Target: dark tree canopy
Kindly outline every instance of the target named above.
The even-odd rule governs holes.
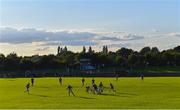
[[[19,56],[15,53],[11,53],[6,56],[2,54],[0,54],[0,69],[1,71],[6,70],[29,70],[50,69],[55,69],[71,67],[76,68],[80,63],[80,59],[90,59],[93,65],[98,67],[98,68],[103,66],[104,67],[108,66],[109,67],[113,67],[115,66],[121,68],[131,68],[129,67],[136,68],[148,67],[155,66],[180,66],[180,46],[178,46],[172,49],[160,51],[157,47],[145,47],[143,48],[138,52],[131,49],[125,48],[124,47],[119,49],[115,52],[108,51],[108,47],[107,46],[103,46],[103,48],[101,52],[95,52],[90,45],[87,52],[85,46],[83,46],[83,50],[79,53],[75,53],[71,51],[68,51],[67,47],[65,46],[64,48],[59,46],[57,49],[58,54],[56,55],[51,54],[47,55],[40,56],[38,55],[29,56],[29,57],[25,56],[23,57]]]

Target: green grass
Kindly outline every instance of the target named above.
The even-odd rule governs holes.
[[[108,87],[110,82],[113,83],[117,92],[116,95],[109,91],[107,87],[102,95],[96,95],[91,93],[89,94],[85,92],[85,87],[81,88],[81,78],[64,78],[63,86],[60,86],[58,82],[58,78],[35,78],[35,86],[30,88],[30,94],[24,93],[25,88],[25,84],[31,79],[27,78],[8,78],[0,79],[0,108],[59,108],[91,108],[89,109],[96,108],[180,108],[180,78],[176,77],[149,77],[142,81],[138,78],[121,78],[117,81],[113,78],[95,78],[96,82],[103,81],[104,85]],[[66,88],[67,84],[72,84],[76,97],[71,96],[69,97],[67,93]],[[86,83],[89,84],[91,83],[91,78],[86,78]]]

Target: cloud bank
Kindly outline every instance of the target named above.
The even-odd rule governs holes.
[[[109,42],[113,43],[115,41],[126,41],[143,39],[145,37],[137,35],[128,33],[118,32],[109,32],[104,33],[92,32],[87,32],[69,31],[55,31],[39,30],[32,28],[24,28],[19,30],[14,28],[0,28],[0,43],[19,44],[24,43],[43,42],[39,44],[42,46],[56,46],[61,44],[64,45],[76,46],[91,45],[99,45],[103,42]]]
[[[20,29],[12,28],[0,28],[0,51],[7,54],[13,51],[14,51],[22,55],[43,54],[56,53],[57,46],[59,45],[64,46],[68,46],[68,49],[74,51],[82,51],[82,46],[92,46],[95,51],[101,51],[103,45],[107,45],[109,48],[109,50],[115,51],[120,48],[123,47],[131,48],[132,49],[139,50],[144,47],[147,46],[153,47],[156,46],[161,50],[164,49],[172,48],[180,44],[180,33],[178,32],[164,33],[158,33],[160,32],[140,35],[126,32],[102,32],[83,30],[85,31],[71,30],[63,30],[65,31],[59,30],[52,31],[48,30],[41,30],[33,28],[24,28]]]

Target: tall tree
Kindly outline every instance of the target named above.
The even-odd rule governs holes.
[[[154,54],[159,53],[159,49],[156,47],[152,47],[151,52],[152,53],[156,53]]]
[[[102,54],[103,53],[104,54],[108,54],[108,47],[107,46],[103,46]]]
[[[60,46],[58,46],[57,53],[58,54],[60,54]]]
[[[144,55],[149,52],[151,51],[150,47],[145,47],[140,50],[140,54]]]
[[[123,47],[122,48],[117,50],[116,53],[120,56],[127,58],[128,58],[128,57],[132,52],[133,54],[133,50],[132,49],[128,49]]]
[[[66,45],[64,48],[64,52],[67,52],[68,51]]]
[[[11,54],[7,55],[5,62],[6,69],[17,70],[19,69],[20,56],[19,58],[16,53],[12,52],[14,53],[9,53]]]
[[[132,67],[136,66],[136,64],[138,59],[137,59],[136,55],[132,54],[128,56],[128,64]]]
[[[103,46],[102,53],[105,53],[105,46]]]
[[[5,65],[4,66],[5,60],[5,56],[2,54],[0,54],[0,70],[2,70],[3,69]]]
[[[82,53],[86,53],[86,49],[84,45],[83,48]]]
[[[108,48],[106,44],[105,49],[105,54],[108,54]]]
[[[179,52],[180,52],[180,46],[178,46],[174,48],[174,51]]]
[[[91,53],[89,54],[93,53],[93,51],[90,45],[89,48],[88,53]]]

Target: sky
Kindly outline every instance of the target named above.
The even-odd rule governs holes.
[[[6,55],[14,51],[19,55],[26,56],[24,55],[45,54],[56,54],[57,47],[58,45],[67,46],[69,50],[77,52],[82,51],[82,46],[92,46],[93,50],[100,51],[103,45],[107,45],[111,51],[115,51],[122,47],[131,48],[135,50],[139,50],[145,46],[158,47],[160,50],[172,48],[180,44],[180,0],[0,0],[0,52]]]

